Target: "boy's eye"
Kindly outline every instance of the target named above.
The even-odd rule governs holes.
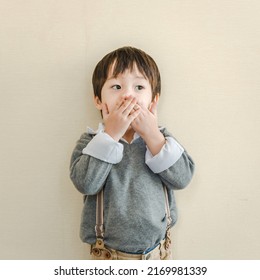
[[[136,87],[136,88],[138,91],[144,89],[144,87],[140,85],[139,85],[137,86]]]
[[[116,90],[122,89],[121,88],[121,86],[119,85],[115,85],[111,87]]]

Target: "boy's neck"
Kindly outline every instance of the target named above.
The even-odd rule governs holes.
[[[129,143],[131,143],[132,139],[133,140],[135,132],[130,126],[129,128],[123,136],[123,140],[124,139]]]

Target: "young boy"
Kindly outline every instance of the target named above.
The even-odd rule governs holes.
[[[96,132],[90,129],[81,136],[73,152],[71,160],[71,179],[78,190],[85,195],[84,205],[81,224],[81,241],[91,244],[91,254],[94,259],[171,259],[170,240],[169,231],[177,219],[176,207],[173,190],[182,189],[190,183],[194,169],[194,163],[182,146],[178,143],[166,129],[157,126],[157,104],[159,99],[161,88],[160,74],[157,65],[151,57],[141,50],[131,47],[122,47],[108,54],[98,63],[94,71],[92,80],[94,91],[94,102],[97,109],[101,111],[103,121]]]

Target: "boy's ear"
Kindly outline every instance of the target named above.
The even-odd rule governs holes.
[[[160,97],[159,93],[157,93],[154,98],[153,101],[154,102],[158,103],[156,102],[158,102]]]
[[[150,105],[150,108],[154,103],[158,103],[160,95],[159,94],[158,92],[154,97]]]
[[[156,109],[159,99],[160,96],[159,93],[157,93],[150,104],[149,109],[152,113],[154,110],[156,110]]]
[[[98,96],[94,96],[94,102],[95,106],[98,110],[102,110],[102,103]]]

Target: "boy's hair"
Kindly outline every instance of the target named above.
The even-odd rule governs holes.
[[[114,64],[113,70],[113,74],[115,77],[119,74],[123,72],[128,69],[132,71],[135,64],[142,75],[149,80],[152,90],[152,101],[157,94],[161,95],[160,94],[161,90],[161,82],[159,70],[154,60],[147,54],[143,51],[139,49],[132,47],[123,47],[109,53],[97,64],[93,73],[92,80],[93,87],[94,91],[94,95],[98,97],[101,101],[101,91],[103,86],[107,79],[110,68]]]

